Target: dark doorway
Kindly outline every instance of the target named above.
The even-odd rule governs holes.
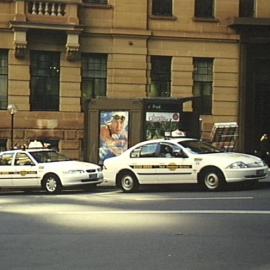
[[[261,84],[257,84],[256,87],[255,106],[256,129],[258,133],[257,135],[260,136],[264,133],[266,133],[270,134],[270,103],[269,105],[270,99],[270,83],[263,83]],[[258,117],[256,117],[257,114]]]
[[[245,100],[246,98],[245,115],[245,150],[251,153],[258,148],[259,140],[263,133],[267,133],[270,134],[270,65],[270,56],[269,49],[270,45],[251,45],[247,51],[247,64],[246,85]]]

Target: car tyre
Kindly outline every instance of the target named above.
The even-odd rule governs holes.
[[[220,171],[212,169],[204,172],[202,176],[202,183],[205,189],[206,189],[209,191],[219,191],[225,182],[224,177]]]
[[[45,177],[43,181],[43,186],[47,193],[52,194],[58,193],[60,192],[62,187],[61,182],[58,176],[54,174],[50,174],[46,176]]]
[[[125,172],[121,174],[119,178],[119,182],[120,188],[121,188],[123,192],[129,193],[134,192],[138,189],[139,184],[137,180],[137,179],[133,173],[129,172]]]

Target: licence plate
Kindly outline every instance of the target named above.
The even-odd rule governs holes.
[[[261,176],[264,175],[264,170],[263,169],[261,170],[257,170],[256,173],[257,176]]]
[[[97,178],[97,174],[89,174],[89,179],[96,179]]]

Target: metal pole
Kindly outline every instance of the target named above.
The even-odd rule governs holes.
[[[14,145],[14,118],[16,111],[17,113],[17,108],[15,104],[9,104],[7,108],[8,112],[11,114],[11,139],[10,137],[11,143],[11,149],[13,149]]]
[[[12,150],[14,146],[14,142],[13,144],[14,140],[14,114],[11,114],[11,148]]]

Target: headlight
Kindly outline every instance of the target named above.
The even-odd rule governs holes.
[[[267,166],[266,162],[262,160],[258,161],[260,162],[256,162],[257,166],[262,167]]]
[[[84,170],[67,170],[69,171],[65,171],[62,173],[67,174],[80,174],[84,173]]]
[[[233,163],[226,168],[228,169],[239,169],[248,168],[248,165],[245,163],[240,161],[238,162]]]

